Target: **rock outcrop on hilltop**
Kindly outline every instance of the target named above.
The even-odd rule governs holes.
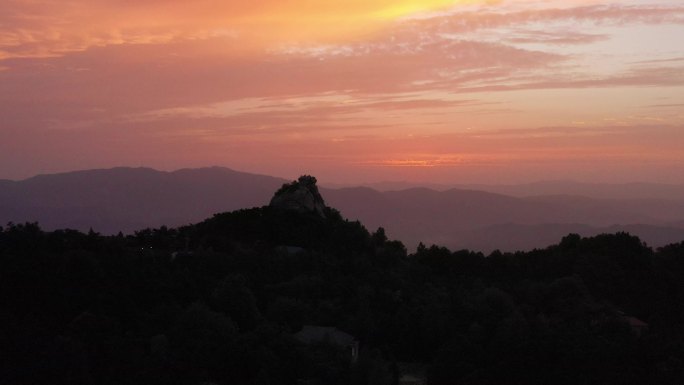
[[[281,209],[298,211],[304,213],[314,212],[320,216],[325,218],[325,211],[326,205],[316,185],[317,181],[315,177],[308,175],[304,175],[299,177],[297,181],[285,184],[276,192],[270,202],[270,207]]]

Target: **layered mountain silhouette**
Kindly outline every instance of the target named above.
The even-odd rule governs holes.
[[[397,191],[380,191],[365,187],[331,189],[321,188],[318,198],[312,195],[311,205],[322,204],[321,194],[329,206],[337,209],[348,219],[360,221],[369,228],[384,227],[388,236],[405,242],[410,249],[419,243],[444,245],[453,249],[467,248],[487,252],[495,249],[508,250],[523,250],[547,246],[571,232],[589,236],[605,232],[628,231],[655,247],[684,240],[684,199],[677,200],[656,190],[649,196],[645,188],[631,198],[626,192],[614,199],[558,194],[546,195],[543,187],[537,196],[512,196],[489,192],[465,189],[451,189],[440,191],[424,188],[413,188]],[[90,229],[107,234],[121,232],[128,233],[148,227],[176,226],[197,222],[215,213],[262,206],[270,201],[274,191],[288,183],[286,179],[240,172],[225,168],[214,167],[163,172],[147,168],[120,168],[42,175],[21,181],[0,180],[0,223],[36,221],[45,229],[72,228],[86,231]],[[290,196],[308,194],[301,181],[290,183]],[[288,199],[285,195],[281,203],[287,205]]]
[[[379,191],[391,191],[404,190],[419,187],[428,188],[439,191],[446,191],[452,189],[461,189],[483,191],[518,197],[546,195],[564,195],[581,196],[599,199],[640,200],[660,199],[665,200],[681,200],[684,195],[684,184],[648,183],[644,182],[624,183],[592,183],[558,180],[550,180],[531,183],[515,184],[499,184],[495,185],[485,184],[443,184],[433,183],[395,182],[390,181],[369,183],[362,184],[365,187],[369,187]],[[352,186],[338,184],[334,186],[340,188]]]
[[[146,227],[175,226],[197,222],[215,213],[264,205],[286,180],[272,177],[238,172],[225,168],[185,169],[172,172],[162,172],[147,168],[119,168],[81,171],[49,175],[41,175],[21,181],[3,181],[0,185],[0,223],[32,221],[38,221],[44,229],[71,228],[82,230],[93,229],[101,233],[132,232]]]

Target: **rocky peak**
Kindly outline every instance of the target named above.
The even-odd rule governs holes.
[[[270,206],[281,209],[292,210],[305,213],[310,212],[316,212],[319,216],[324,217],[325,203],[316,186],[317,181],[315,177],[308,175],[303,175],[293,182],[284,184],[275,194],[271,200]]]

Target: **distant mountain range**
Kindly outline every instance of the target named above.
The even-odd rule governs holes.
[[[684,199],[684,184],[644,183],[640,182],[615,184],[590,183],[557,180],[559,181],[542,181],[533,183],[492,185],[486,184],[453,184],[419,183],[396,181],[390,181],[370,183],[362,183],[361,186],[368,187],[380,191],[396,191],[414,188],[427,188],[439,191],[445,191],[453,189],[463,189],[489,192],[518,197],[523,197],[545,195],[568,195],[581,196],[600,199],[649,199],[680,200]],[[355,187],[340,184],[327,184],[328,187],[334,188]]]
[[[383,226],[390,237],[402,240],[411,249],[419,243],[445,245],[452,249],[466,248],[487,252],[496,249],[505,251],[526,250],[555,243],[563,236],[573,232],[588,236],[604,232],[626,231],[639,236],[650,245],[655,247],[684,240],[684,187],[676,185],[657,185],[641,184],[621,185],[563,184],[559,182],[512,186],[484,186],[491,190],[496,188],[509,194],[458,188],[441,191],[425,188],[411,188],[395,191],[379,191],[368,187],[322,188],[321,193],[327,204],[337,209],[350,220],[359,220],[371,231]],[[197,222],[215,213],[266,205],[276,190],[288,180],[274,177],[240,172],[225,168],[213,167],[163,172],[147,168],[120,168],[42,175],[20,181],[0,180],[0,223],[38,221],[44,229],[71,228],[86,231],[90,229],[107,234],[121,232],[128,233],[148,227],[175,226]]]
[[[286,181],[278,178],[238,172],[225,168],[184,169],[172,172],[162,172],[147,168],[119,168],[81,171],[48,175],[41,175],[20,181],[0,181],[0,223],[31,221],[38,221],[44,229],[71,228],[83,230],[93,229],[103,233],[131,232],[148,227],[184,225],[202,220],[214,213],[266,205],[275,191]]]

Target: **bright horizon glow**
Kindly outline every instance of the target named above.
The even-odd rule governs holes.
[[[484,1],[342,0],[257,0],[252,2],[117,0],[54,2],[6,0],[0,22],[0,178],[19,179],[42,173],[120,166],[145,166],[164,170],[215,165],[290,178],[306,172],[328,182],[352,183],[386,180],[445,183],[509,183],[562,179],[596,182],[684,181],[684,49],[677,38],[684,35],[684,5],[675,0],[581,0],[557,1],[519,0]]]

